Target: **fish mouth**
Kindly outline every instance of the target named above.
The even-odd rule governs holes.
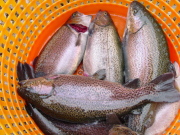
[[[70,27],[74,29],[74,30],[78,32],[85,33],[88,29],[89,28],[81,24],[69,24]]]

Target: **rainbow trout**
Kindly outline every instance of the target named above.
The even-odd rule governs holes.
[[[113,113],[118,115],[122,115],[149,102],[175,102],[180,100],[180,94],[174,87],[174,73],[167,73],[162,75],[155,79],[145,86],[140,88],[135,89],[127,88],[118,83],[110,82],[91,78],[82,76],[57,74],[59,75],[49,75],[42,77],[21,81],[19,82],[20,86],[18,89],[18,94],[28,102],[35,105],[36,107],[44,113],[54,118],[69,122],[75,123],[79,123],[90,122],[98,120],[104,120],[107,114]]]
[[[131,130],[130,128],[122,126],[123,125],[116,125],[112,127],[109,132],[109,135],[139,135],[139,134]]]
[[[155,117],[152,125],[146,129],[144,135],[160,135],[164,134],[164,132],[171,124],[175,119],[176,115],[177,115],[180,108],[180,101],[172,103],[157,103],[153,106],[155,111],[153,111],[153,115],[155,115]]]
[[[57,31],[46,45],[37,59],[35,63],[35,76],[38,77],[43,76],[49,74],[73,74],[78,66],[82,60],[84,53],[86,45],[86,42],[88,34],[88,30],[91,20],[92,17],[89,15],[85,15],[79,12],[76,12],[72,14],[72,15],[62,27]]]
[[[55,119],[41,112],[31,104],[30,103],[26,103],[26,110],[31,117],[44,134],[49,135],[93,135],[107,135],[109,130],[111,129],[114,124],[121,124],[118,117],[116,115],[112,114],[106,116],[106,120],[108,121],[100,121],[102,122],[97,121],[90,123],[76,124],[78,123],[70,123]],[[20,81],[35,78],[34,71],[34,69],[25,62],[24,64],[23,64],[19,62],[17,66],[17,70],[18,80]],[[129,85],[132,83],[130,82],[129,82],[125,85]],[[101,72],[105,72],[103,71],[99,71],[100,73],[101,75]],[[131,82],[134,83],[138,83],[136,82]],[[97,77],[98,75],[99,73],[97,73]],[[95,79],[99,79],[97,78],[95,77]]]
[[[44,114],[30,104],[29,103],[26,105],[26,109],[28,113],[33,119],[38,126],[44,134],[49,135],[91,135],[133,135],[139,135],[130,129],[124,126],[120,125],[119,121],[117,116],[115,117],[110,116],[110,118],[108,117],[105,119],[110,119],[110,121],[100,121],[102,122],[97,121],[92,123],[85,123],[81,124],[73,123],[69,123],[58,120]],[[117,119],[115,122],[114,119]]]
[[[168,46],[166,40],[165,35],[162,29],[158,23],[153,17],[145,8],[142,4],[136,1],[133,1],[130,5],[128,11],[127,18],[126,27],[123,39],[123,49],[125,61],[125,79],[126,81],[131,80],[137,78],[139,78],[141,82],[139,86],[143,86],[145,85],[158,76],[165,73],[169,71],[170,63],[168,50]],[[145,124],[143,120],[147,119],[149,120],[148,116],[144,116],[148,113],[147,109],[153,108],[155,107],[150,107],[150,105],[148,105],[146,109],[144,109],[147,113],[141,113],[144,115],[136,115],[130,116],[129,127],[135,131],[139,132],[143,132],[145,126],[149,126],[151,122],[150,121]],[[149,118],[151,119],[152,122],[153,118]]]
[[[111,81],[114,82],[118,82],[122,83],[123,79],[123,65],[122,50],[120,38],[112,20],[108,12],[106,11],[99,11],[96,15],[94,20],[93,21],[90,26],[90,32],[88,37],[87,44],[84,57],[83,60],[83,67],[86,75],[92,76],[94,73],[100,70],[104,69],[106,70],[105,75],[106,76],[105,80]]]
[[[154,104],[153,109],[155,110],[153,114],[151,115],[155,115],[154,121],[152,125],[145,130],[145,135],[162,135],[164,132],[170,125],[174,120],[176,116],[177,115],[180,108],[180,101],[172,103],[156,103],[156,107]],[[180,93],[180,68],[177,62],[174,62],[175,74],[176,74],[175,81],[175,87]]]
[[[70,123],[64,122],[53,118],[42,113],[37,109],[31,105],[29,103],[26,107],[26,109],[28,113],[33,119],[38,126],[45,135],[108,135],[109,130],[111,129],[113,125],[111,124],[106,123],[105,121],[99,122],[98,121],[91,123],[80,124]]]

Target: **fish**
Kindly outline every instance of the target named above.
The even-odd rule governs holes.
[[[84,14],[77,11],[78,12],[74,12],[64,25],[57,30],[57,31],[48,42],[43,49],[40,54],[35,60],[34,64],[35,70],[35,75],[36,77],[40,77],[49,74],[73,74],[82,60],[83,58],[86,45],[87,38],[89,30],[89,27],[92,17],[91,15],[84,15]]]
[[[104,121],[98,122],[100,121],[96,121],[92,123],[78,124],[64,122],[53,118],[49,116],[44,114],[41,112],[36,108],[32,105],[28,103],[26,106],[26,109],[28,113],[34,121],[44,134],[49,135],[86,135],[108,135],[109,130],[114,126],[111,124],[109,124]]]
[[[167,129],[174,120],[176,116],[177,115],[180,108],[180,101],[172,103],[156,103],[157,106],[155,108],[154,115],[155,117],[152,125],[145,130],[144,135],[162,135],[166,129]]]
[[[121,125],[114,125],[109,131],[109,135],[138,135],[140,134],[133,131],[129,128]]]
[[[170,59],[168,50],[168,46],[164,32],[159,24],[145,7],[139,2],[134,1],[130,3],[130,5],[128,9],[126,27],[124,32],[122,44],[123,44],[123,53],[125,69],[125,82],[136,78],[140,78],[140,86],[144,86],[152,80],[162,74],[169,72],[170,63]],[[129,127],[135,131],[144,133],[145,128],[150,127],[153,122],[153,116],[146,110],[155,108],[150,106],[152,105],[147,105],[145,110],[146,112],[141,111],[143,115],[138,114],[136,115],[130,114],[128,127]]]
[[[92,75],[99,70],[105,69],[106,71],[104,80],[121,83],[123,83],[123,61],[121,40],[119,36],[116,28],[110,15],[107,11],[101,11],[101,10],[97,12],[97,13],[94,20],[93,21],[90,25],[89,33],[85,53],[83,59],[83,65],[84,73],[87,77]]]
[[[158,23],[144,6],[140,3],[136,1],[133,1],[130,5],[128,9],[127,19],[125,31],[123,38],[123,52],[125,60],[124,59],[125,65],[125,80],[133,80],[131,79],[139,78],[141,81],[140,87],[148,83],[155,78],[160,75],[169,71],[170,62],[168,50],[168,45],[166,40],[165,35],[161,27]]]
[[[44,114],[32,105],[28,103],[27,103],[25,107],[27,112],[38,126],[44,134],[49,135],[53,134],[54,135],[120,135],[118,134],[123,135],[121,134],[128,135],[138,135],[137,133],[126,127],[119,124],[121,123],[117,122],[114,122],[114,119],[117,119],[117,116],[113,117],[110,114],[110,118],[108,117],[106,117],[110,119],[110,121],[96,121],[92,123],[78,124],[64,122],[53,118],[49,116]],[[111,122],[112,120],[112,124]]]
[[[177,115],[180,108],[180,101],[172,103],[157,103],[154,109],[155,109],[155,111],[153,115],[155,115],[154,121],[152,125],[146,129],[144,134],[147,135],[162,135],[164,132],[170,125],[174,120],[176,116]],[[175,87],[180,93],[180,80],[179,82],[180,74],[179,75],[180,71],[179,65],[176,61],[173,63],[175,70],[175,78],[174,85],[175,83]]]
[[[173,64],[176,76],[175,79],[175,87],[179,92],[180,90],[180,68],[179,64],[175,61]]]
[[[54,118],[64,121],[74,123],[87,123],[99,120],[104,120],[107,114],[113,113],[119,116],[123,115],[129,112],[134,109],[146,104],[150,102],[176,102],[180,100],[180,94],[174,87],[174,74],[171,72],[162,75],[158,77],[145,86],[135,89],[125,87],[118,83],[101,80],[94,79],[89,77],[74,75],[67,75],[63,74],[51,75],[30,79],[25,80],[18,82],[19,86],[17,89],[18,94],[27,102],[32,104],[41,111],[46,114]]]
[[[85,135],[108,135],[108,133],[110,129],[115,124],[120,124],[120,122],[116,115],[112,114],[106,116],[106,121],[97,121],[90,123],[86,123],[80,124],[70,123],[58,120],[51,117],[41,112],[31,104],[27,102],[26,103],[25,107],[27,112],[44,134],[49,135],[53,134],[54,135],[80,135],[78,134]],[[18,62],[17,69],[17,73],[19,81],[23,81],[23,80],[35,78],[34,71],[34,69],[25,62],[24,64]],[[92,78],[97,79],[96,77],[101,77],[102,73],[103,75],[104,70],[103,70],[96,72],[95,76],[92,76]],[[128,82],[127,86],[128,85],[135,83],[137,83],[138,80],[134,81],[136,82]]]

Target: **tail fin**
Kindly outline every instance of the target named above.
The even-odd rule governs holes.
[[[19,62],[18,61],[17,70],[17,74],[19,81],[21,81],[29,79],[36,78],[34,76],[34,72],[33,68],[29,65],[27,63],[23,64]]]
[[[25,71],[29,79],[31,79],[35,78],[35,75],[33,67],[32,67],[28,64],[25,62],[24,65]]]
[[[19,62],[18,61],[17,70],[17,74],[19,81],[25,80],[29,78],[27,77],[25,69],[23,64]]]
[[[180,94],[174,86],[174,80],[175,82],[174,74],[171,72],[167,73],[166,73],[158,77],[152,81],[151,80],[151,84],[154,84],[155,85],[154,88],[156,92],[157,93],[153,95],[153,97],[152,101],[155,102],[176,102],[180,100]]]

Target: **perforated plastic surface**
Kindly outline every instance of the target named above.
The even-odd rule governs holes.
[[[0,71],[0,135],[21,135],[25,134],[29,135],[36,134],[44,134],[39,129],[25,110],[24,106],[25,104],[24,100],[19,97],[16,91],[17,82],[16,67],[18,61],[31,63],[33,60],[39,53],[43,47],[56,30],[65,22],[74,11],[79,11],[88,14],[95,14],[99,9],[108,11],[112,16],[116,26],[118,27],[118,31],[121,37],[124,30],[126,19],[127,7],[132,0],[60,0],[0,0]],[[137,0],[142,2],[158,21],[161,25],[166,34],[170,50],[171,62],[177,61],[180,65],[180,1],[176,0]],[[180,110],[174,121],[164,133],[168,135],[180,135]],[[80,67],[76,74],[83,74]]]

